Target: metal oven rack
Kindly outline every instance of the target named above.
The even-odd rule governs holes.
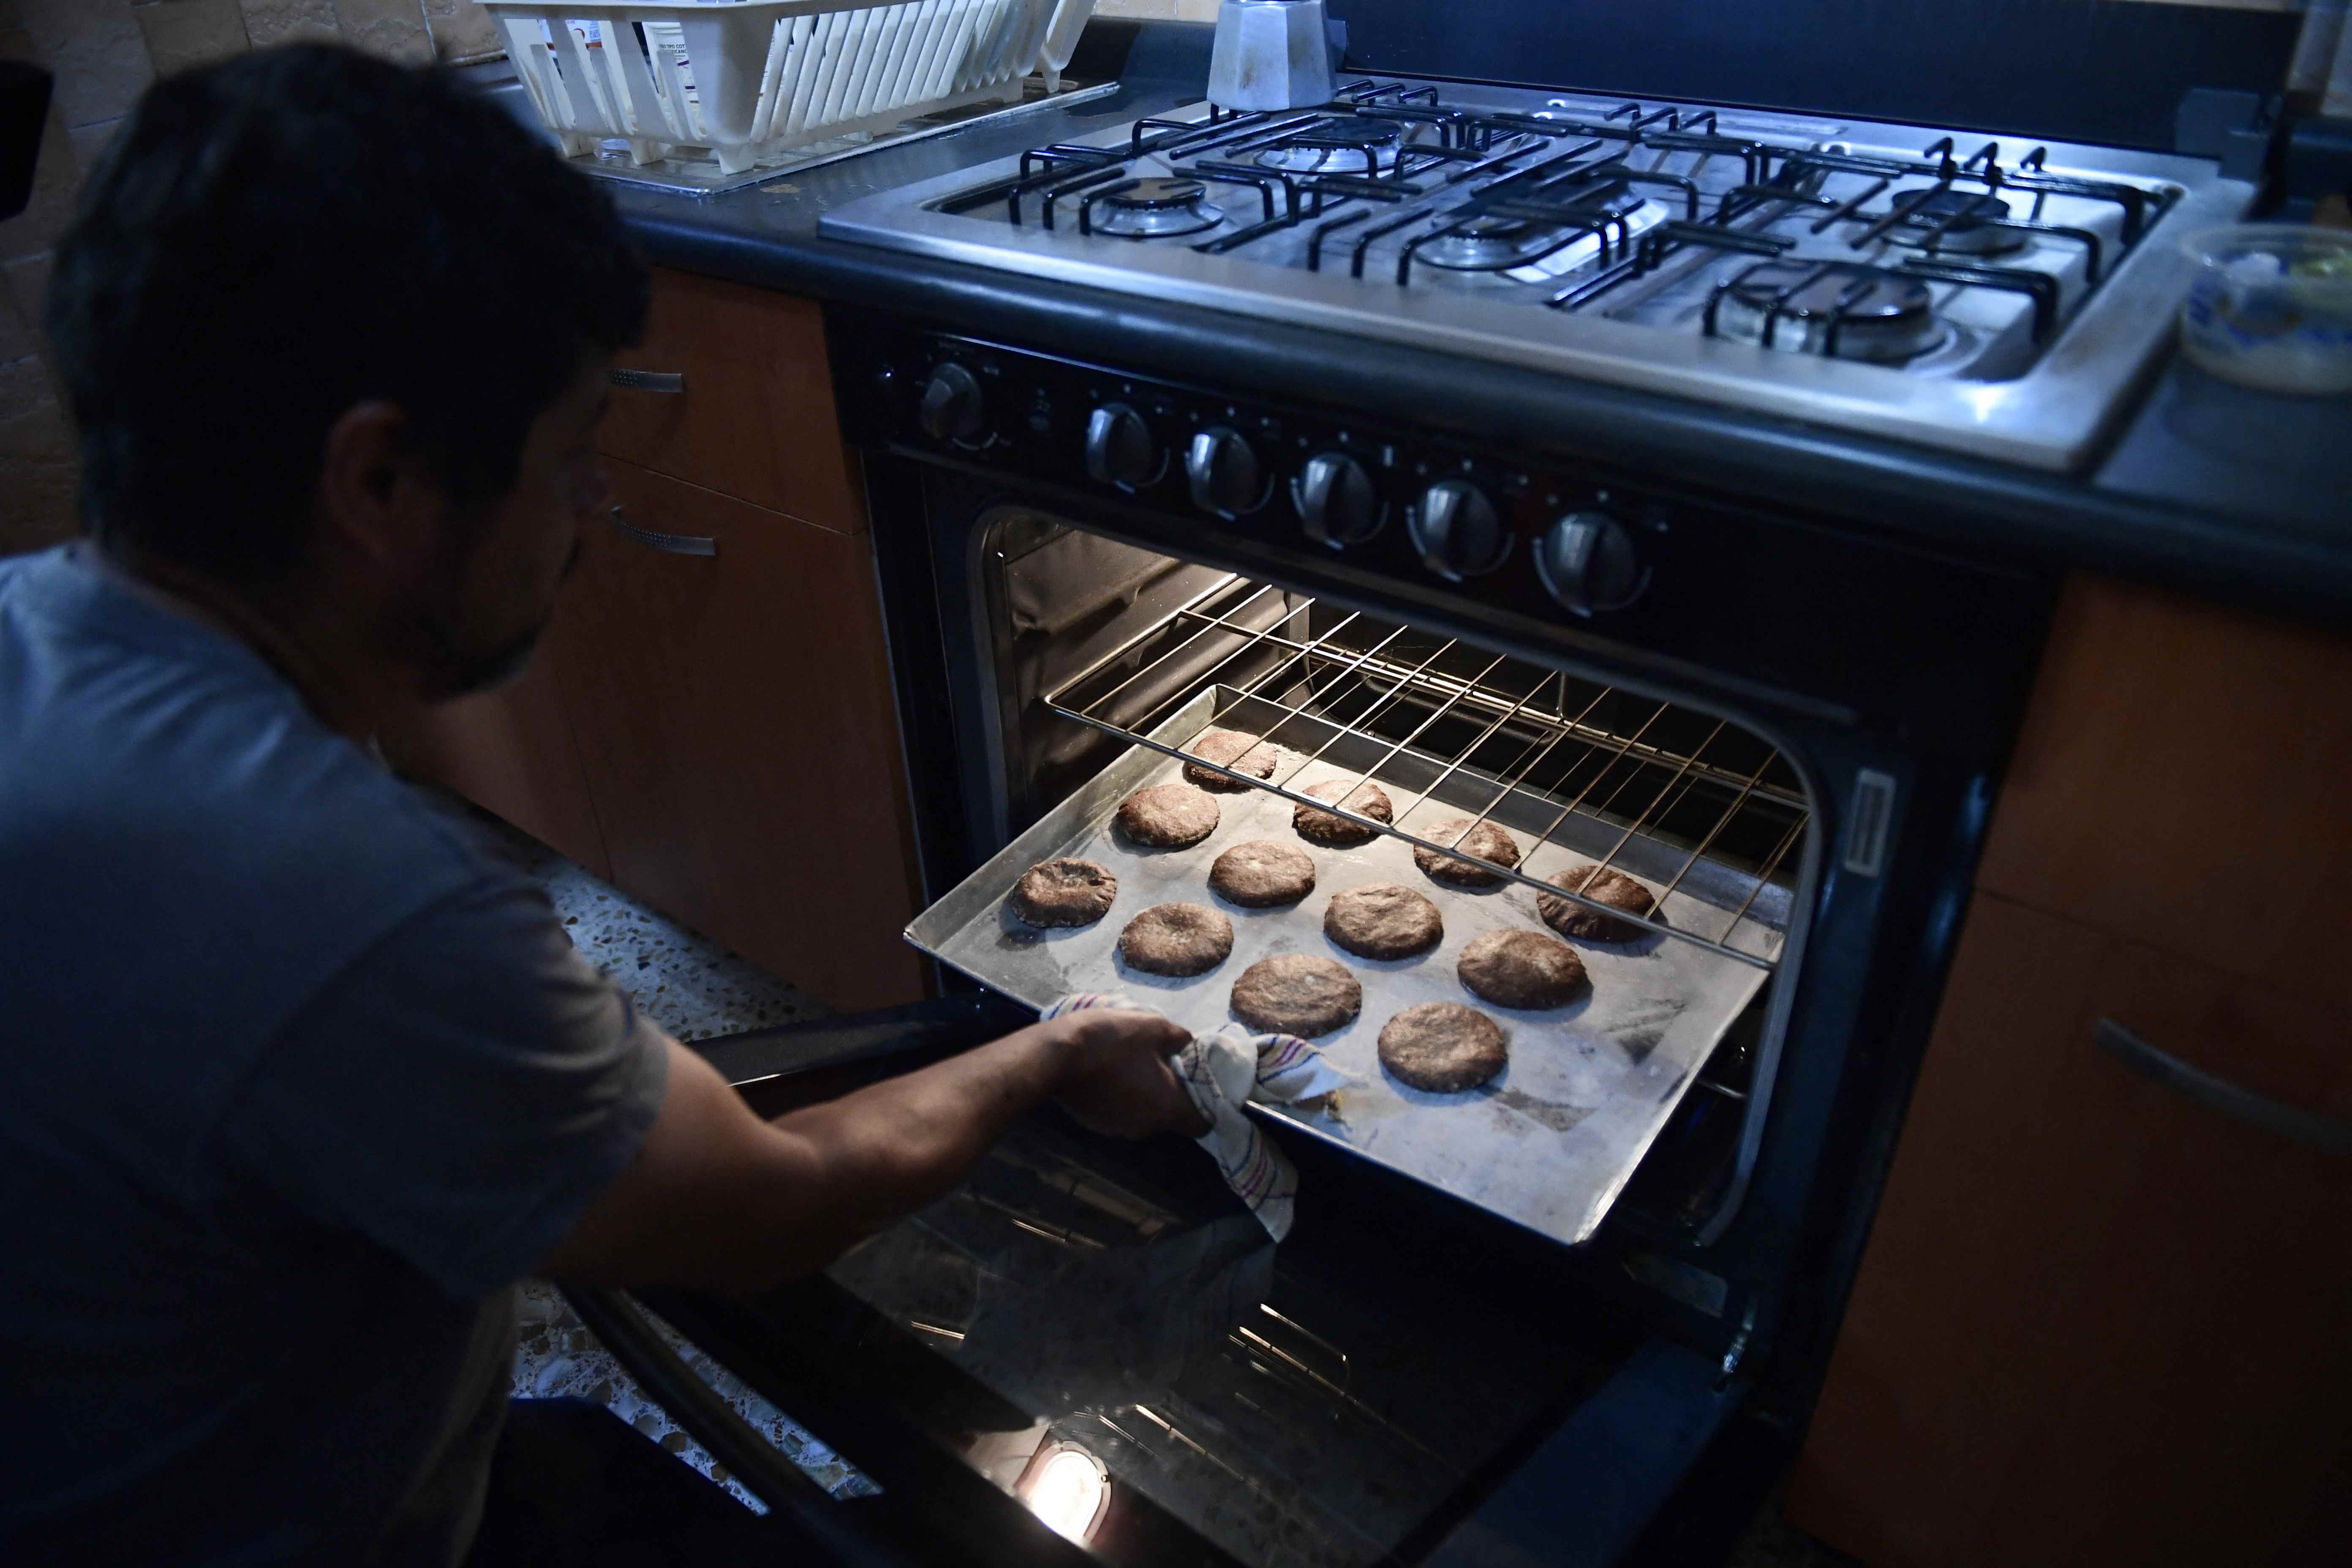
[[[1768,886],[1786,887],[1811,818],[1808,800],[1796,773],[1779,753],[1731,723],[1353,610],[1318,608],[1313,599],[1230,574],[1045,693],[1051,711],[1172,756],[1191,742],[1152,733],[1204,685],[1224,693],[1218,726],[1295,741],[1300,719],[1323,738],[1310,752],[1287,745],[1274,776],[1262,780],[1187,754],[1186,761],[1406,841],[1768,972],[1779,962],[1757,900]],[[1478,823],[1509,799],[1523,826],[1534,800],[1540,826],[1520,865],[1575,816],[1608,824],[1617,836],[1598,864],[1612,868],[1637,837],[1680,857],[1669,880],[1653,889],[1660,903],[1709,861],[1732,864],[1753,886],[1717,930],[1695,930],[1627,914],[1525,874],[1476,861],[1427,837],[1436,820],[1412,821],[1419,805],[1386,825],[1291,789],[1288,783],[1345,740],[1371,743],[1378,761],[1353,774],[1365,781],[1408,763],[1425,799],[1440,787]]]

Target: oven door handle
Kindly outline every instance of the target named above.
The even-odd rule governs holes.
[[[2352,1121],[2282,1102],[2211,1074],[2156,1047],[2112,1018],[2101,1016],[2094,1029],[2094,1042],[2135,1072],[2207,1108],[2268,1132],[2336,1154],[2352,1154]]]
[[[565,1285],[562,1292],[583,1322],[614,1358],[695,1440],[770,1510],[769,1520],[801,1532],[810,1560],[849,1564],[856,1568],[919,1568],[919,1561],[903,1547],[860,1528],[859,1505],[840,1503],[766,1440],[669,1346],[639,1306],[618,1291]]]

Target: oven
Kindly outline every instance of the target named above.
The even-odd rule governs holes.
[[[1329,1564],[1611,1562],[1745,1522],[1757,1478],[1802,1429],[1923,1042],[2054,585],[1710,490],[1705,473],[1625,472],[1606,460],[1360,416],[1345,392],[1318,405],[961,336],[930,322],[835,308],[827,325],[845,431],[863,453],[928,902],[912,933],[945,959],[925,1008],[721,1043],[711,1054],[767,1110],[956,1049],[1019,1022],[1021,936],[994,910],[1028,855],[1072,841],[1213,722],[1277,745],[1286,765],[1220,798],[1277,823],[1316,778],[1381,780],[1403,802],[1368,852],[1444,851],[1440,817],[1469,815],[1506,828],[1521,858],[1467,921],[1534,914],[1552,866],[1591,860],[1629,872],[1661,900],[1628,942],[1589,945],[1596,982],[1672,968],[1713,977],[1680,1026],[1601,1041],[1626,1056],[1593,1106],[1524,1091],[1545,1053],[1592,1048],[1577,1014],[1512,1013],[1507,1078],[1412,1114],[1468,1118],[1441,1152],[1375,1144],[1304,1111],[1257,1117],[1301,1177],[1295,1228],[1275,1246],[1196,1148],[1095,1139],[1051,1110],[1032,1117],[949,1199],[863,1245],[822,1277],[749,1302],[651,1297],[661,1315],[871,1475],[882,1498],[847,1505],[804,1494],[688,1380],[668,1386],[660,1341],[610,1297],[586,1308],[733,1470],[763,1484],[836,1551],[884,1560]],[[1351,1071],[1367,1066],[1384,974],[1370,976]],[[1211,973],[1188,1003],[1221,1011],[1230,973]],[[1615,1116],[1600,1157],[1559,1151]]]

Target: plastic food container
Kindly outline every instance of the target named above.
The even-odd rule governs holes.
[[[2352,390],[2352,231],[2249,223],[2195,231],[2183,237],[2179,244],[2200,268],[2179,318],[2183,351],[2193,363],[2229,381],[2268,391],[2295,394],[2328,394]]]

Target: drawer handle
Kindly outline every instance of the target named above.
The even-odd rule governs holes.
[[[612,368],[609,373],[610,383],[615,386],[654,393],[681,395],[686,389],[683,373],[667,373],[625,368]]]
[[[718,542],[715,537],[682,535],[649,530],[632,523],[624,517],[621,507],[612,508],[608,520],[611,526],[624,537],[654,549],[676,554],[714,557],[719,553]]]
[[[2269,1132],[2334,1153],[2352,1155],[2352,1121],[2280,1102],[2204,1071],[2150,1045],[2111,1018],[2101,1017],[2095,1026],[2094,1041],[2132,1070],[2208,1108]]]

